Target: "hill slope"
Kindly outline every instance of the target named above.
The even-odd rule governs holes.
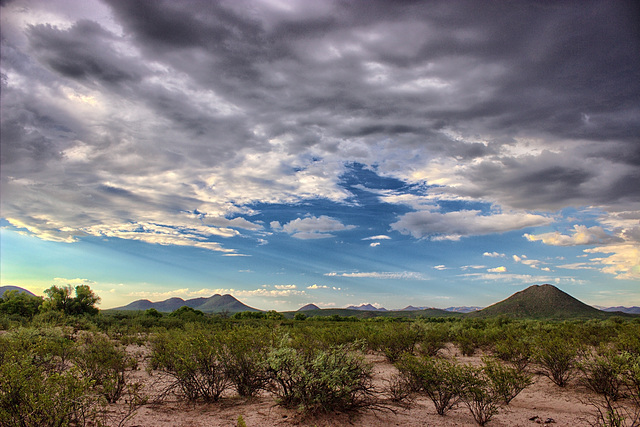
[[[231,295],[222,295],[216,294],[208,298],[203,297],[186,300],[176,297],[158,302],[152,302],[148,300],[137,300],[125,306],[113,309],[113,310],[134,311],[145,310],[154,308],[160,312],[171,312],[176,310],[183,306],[187,306],[205,313],[218,313],[225,312],[232,313],[244,311],[260,311],[244,304]]]
[[[502,315],[518,318],[553,319],[585,318],[606,317],[607,314],[580,301],[552,285],[546,284],[531,286],[524,290],[516,293],[504,300],[476,312],[468,313],[468,317],[486,317]]]

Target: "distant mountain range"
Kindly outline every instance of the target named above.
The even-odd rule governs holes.
[[[14,290],[18,291],[20,293],[24,293],[28,294],[32,296],[36,296],[36,295],[29,291],[23,288],[9,285],[10,286],[0,286],[0,297],[2,297],[3,296],[5,292],[9,291]]]
[[[111,310],[134,311],[144,311],[153,308],[161,312],[171,312],[176,310],[183,306],[187,306],[205,313],[224,313],[222,312],[232,313],[246,311],[261,311],[244,304],[231,295],[224,295],[216,294],[208,298],[203,297],[185,300],[176,297],[158,302],[152,302],[145,299],[135,301],[125,306],[113,309]]]
[[[459,307],[449,307],[441,310],[444,310],[450,312],[463,313],[467,313],[475,311],[482,309],[482,307],[474,306],[461,306]],[[431,309],[435,307],[417,307],[410,305],[400,310],[401,311],[417,311]]]
[[[437,309],[430,307],[415,307],[411,305],[399,310],[388,310],[384,308],[377,308],[371,304],[363,304],[359,306],[350,306],[345,309],[320,309],[316,304],[308,304],[302,307],[297,311],[312,311],[317,310],[319,315],[337,314],[342,315],[351,315],[355,312],[362,312],[362,315],[368,316],[367,311],[372,315],[398,316],[394,313],[415,311],[424,316],[438,316],[453,313],[465,314],[474,317],[487,317],[499,315],[505,315],[518,318],[560,319],[577,318],[591,318],[606,317],[618,314],[625,315],[640,315],[640,307],[635,306],[629,307],[618,306],[614,307],[589,306],[557,288],[548,284],[543,285],[535,285],[514,294],[504,300],[485,308],[475,306],[449,307],[445,309]],[[241,302],[231,295],[221,295],[217,294],[207,298],[203,297],[185,300],[181,298],[172,298],[162,301],[154,302],[144,299],[135,301],[125,306],[109,310],[142,311],[153,308],[161,312],[172,312],[183,306],[187,306],[206,313],[232,313],[246,311],[260,311]],[[19,286],[0,286],[0,298],[7,291],[14,290],[36,296],[31,292]]]
[[[630,307],[616,306],[618,307],[611,307],[593,306],[596,308],[603,311],[610,312],[620,312],[630,314],[640,314],[640,307],[636,306]]]

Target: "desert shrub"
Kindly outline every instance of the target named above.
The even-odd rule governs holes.
[[[268,371],[273,382],[273,390],[280,406],[294,408],[304,413],[311,413],[353,410],[373,405],[372,366],[365,361],[361,351],[362,343],[337,346],[328,350],[318,350],[312,354],[302,353],[287,344],[286,340],[270,352],[267,359]]]
[[[455,324],[451,331],[451,338],[453,342],[457,344],[462,354],[466,356],[471,356],[475,354],[476,350],[483,348],[489,348],[492,344],[492,338],[487,335],[487,325],[485,320],[479,319],[466,319],[456,324]]]
[[[246,319],[266,319],[266,315],[264,312],[256,311],[244,311],[242,312],[238,312],[234,313],[231,317],[233,319],[239,320]]]
[[[413,386],[407,376],[399,373],[392,376],[388,381],[386,390],[390,397],[391,401],[404,406],[409,407],[414,393]]]
[[[224,356],[224,349],[216,332],[201,330],[192,330],[183,332],[173,331],[158,335],[152,345],[151,368],[161,370],[174,378],[173,386],[178,387],[189,401],[203,400],[208,402],[219,400],[221,394],[229,387],[229,381],[225,371]]]
[[[308,316],[305,314],[301,312],[296,312],[293,319],[297,321],[302,321],[306,320]]]
[[[606,401],[615,402],[621,397],[624,385],[630,358],[629,354],[621,354],[610,348],[601,349],[597,354],[591,356],[582,361],[577,365],[582,374],[582,383],[588,388],[594,392],[604,397]]]
[[[449,336],[448,325],[437,323],[416,322],[415,326],[419,331],[418,346],[418,353],[429,356],[436,356],[439,351],[444,348],[448,341]]]
[[[78,337],[78,347],[74,357],[75,363],[93,383],[94,387],[104,396],[109,403],[114,403],[118,401],[126,389],[128,371],[136,366],[136,360],[127,354],[123,347],[115,344],[108,336],[98,333],[83,333]]]
[[[82,373],[79,369],[52,362],[57,356],[45,357],[49,350],[57,348],[31,331],[26,334],[16,334],[0,339],[1,350],[0,355],[0,426],[83,426],[98,419],[103,401],[92,390],[93,382]]]
[[[625,385],[629,399],[633,406],[629,417],[634,425],[640,425],[640,355],[634,355],[630,354],[625,375],[626,378]]]
[[[407,353],[396,364],[401,376],[403,376],[413,392],[426,395],[435,405],[436,412],[440,415],[444,415],[458,403],[464,388],[464,380],[462,368],[458,365],[445,359],[441,359],[430,357],[417,357]]]
[[[496,342],[493,348],[493,354],[502,361],[508,362],[520,372],[524,372],[529,365],[533,357],[534,351],[534,345],[527,336],[516,336],[509,334],[502,339]]]
[[[71,337],[73,330],[66,328],[20,328],[9,333],[4,339],[4,343],[0,347],[0,354],[7,352],[17,352],[24,355],[28,359],[29,363],[34,365],[47,373],[61,373],[68,367],[75,348],[74,343]]]
[[[394,363],[400,359],[403,354],[407,353],[411,354],[414,352],[416,345],[421,338],[420,329],[415,327],[410,322],[385,322],[379,324],[375,334],[369,338],[376,349],[384,354],[391,363]]]
[[[178,318],[186,322],[193,322],[198,323],[204,319],[204,314],[202,311],[194,309],[191,307],[186,306],[182,306],[169,314],[170,317]]]
[[[515,367],[507,366],[493,359],[485,358],[483,360],[484,364],[483,371],[493,394],[499,397],[504,404],[508,405],[518,394],[532,383],[532,376]]]
[[[550,333],[539,335],[535,341],[534,359],[541,369],[540,373],[552,380],[557,386],[564,387],[574,373],[575,364],[582,349],[581,344],[576,340],[558,333]]]
[[[494,415],[498,413],[500,402],[503,397],[499,395],[494,388],[494,384],[490,379],[486,370],[481,367],[463,366],[460,374],[463,385],[461,395],[462,400],[469,410],[477,424],[483,426],[491,420]]]
[[[640,356],[640,325],[629,322],[624,329],[621,330],[618,336],[616,341],[617,349],[620,351],[626,352],[632,355]]]
[[[266,356],[270,342],[269,330],[259,328],[241,327],[225,333],[223,338],[224,342],[224,364],[225,374],[240,396],[253,396],[265,388],[268,382]]]

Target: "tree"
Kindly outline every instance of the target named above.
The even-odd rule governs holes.
[[[88,285],[80,285],[75,287],[75,297],[71,296],[73,289],[71,285],[64,287],[53,286],[44,291],[47,297],[42,306],[43,310],[50,310],[61,311],[68,315],[75,315],[88,314],[93,315],[97,314],[99,310],[95,306],[101,299],[92,291]]]
[[[27,318],[32,318],[38,311],[43,302],[43,298],[30,295],[27,293],[16,290],[9,290],[4,293],[0,300],[0,312],[9,315],[18,315]]]

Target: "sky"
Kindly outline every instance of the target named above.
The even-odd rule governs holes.
[[[100,308],[118,307],[138,299],[192,298],[227,293],[258,309],[294,310],[309,302],[325,308],[371,303],[384,308],[486,306],[534,284],[550,283],[590,305],[640,305],[640,6],[634,1],[451,1],[163,0],[1,0],[1,58],[1,284],[20,286],[39,294],[52,285],[89,284],[102,299]]]

